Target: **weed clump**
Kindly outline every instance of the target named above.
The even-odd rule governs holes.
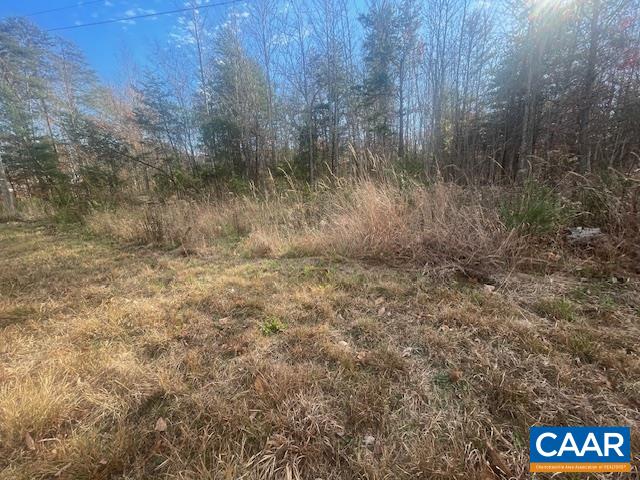
[[[559,320],[571,322],[576,320],[576,312],[573,303],[563,298],[547,298],[538,300],[534,306],[536,313],[542,316],[554,320]]]
[[[282,321],[275,317],[269,317],[260,324],[260,329],[261,333],[265,336],[271,336],[279,333],[285,330],[286,326]]]

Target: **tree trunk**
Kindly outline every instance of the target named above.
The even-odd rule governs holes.
[[[590,115],[593,102],[593,89],[596,77],[595,69],[597,58],[598,35],[599,37],[598,27],[600,11],[600,0],[593,0],[593,10],[590,23],[590,33],[589,48],[584,83],[581,106],[578,117],[578,150],[582,172],[587,172],[591,170],[591,163],[588,136],[588,131]]]
[[[196,44],[200,82],[200,86],[201,88],[207,116],[209,116],[211,112],[208,95],[205,75],[204,68],[204,64],[200,34],[200,30],[198,25],[195,10],[194,10],[192,18],[193,24],[193,29],[194,39]]]
[[[0,155],[0,194],[4,208],[9,215],[14,215],[16,212],[15,202],[13,192],[11,185],[8,180],[2,159],[1,154]]]
[[[530,44],[528,48],[526,63],[527,65],[527,74],[526,93],[524,101],[524,107],[522,119],[522,125],[520,146],[517,159],[514,163],[514,169],[513,174],[514,178],[520,178],[524,168],[526,158],[532,154],[533,124],[533,120],[535,104],[534,77],[534,72],[536,68],[535,63],[537,61],[535,32],[533,26],[530,24],[528,37]]]
[[[404,153],[405,148],[404,137],[405,137],[404,130],[404,67],[404,59],[403,59],[400,66],[399,79],[399,128],[398,151],[398,155],[400,159],[404,158]]]
[[[315,184],[315,168],[313,152],[314,147],[313,142],[313,120],[312,107],[310,104],[308,107],[308,138],[309,146],[308,144],[309,152],[309,176],[310,184],[313,185]]]

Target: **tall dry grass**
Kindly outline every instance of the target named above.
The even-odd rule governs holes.
[[[504,226],[494,205],[494,197],[480,190],[467,189],[448,183],[437,183],[431,186],[388,180],[359,179],[339,182],[331,188],[323,188],[307,197],[299,193],[261,197],[242,197],[220,202],[198,202],[174,201],[163,204],[121,208],[113,211],[96,212],[87,221],[94,234],[111,236],[126,242],[155,245],[198,253],[205,252],[223,238],[240,239],[241,250],[249,256],[294,255],[339,255],[357,259],[377,260],[395,263],[408,262],[444,266],[487,264],[502,264],[516,257],[523,245],[519,236]]]
[[[426,478],[451,479],[526,478],[526,449],[520,440],[534,422],[553,424],[569,421],[579,424],[637,424],[640,364],[633,350],[637,344],[638,281],[622,285],[560,275],[547,278],[514,275],[496,292],[456,282],[433,281],[405,268],[318,259],[255,262],[234,256],[223,246],[221,261],[156,254],[152,258],[92,240],[23,225],[6,225],[1,229],[0,308],[0,347],[0,479],[77,478],[244,478],[251,479]],[[470,240],[482,240],[489,225],[497,228],[496,238],[517,244],[523,240],[504,231],[493,209],[495,195],[444,185],[424,186],[362,181],[321,192],[309,200],[294,194],[262,199],[234,199],[222,204],[174,202],[162,207],[164,226],[171,233],[174,219],[198,219],[201,208],[223,227],[230,223],[223,216],[248,219],[240,242],[206,238],[210,247],[224,242],[243,249],[258,234],[268,247],[279,234],[284,252],[307,246],[309,252],[364,255],[344,242],[354,240],[384,261],[481,261],[481,253],[466,254]],[[452,245],[438,256],[421,240],[430,235]],[[405,240],[417,239],[403,255],[390,256]],[[144,209],[160,209],[152,205],[130,209],[144,221]],[[574,409],[587,397],[598,399],[586,408]],[[135,241],[148,241],[141,226]],[[640,437],[634,435],[631,448],[637,453]],[[469,235],[464,241],[453,238],[459,231]],[[482,226],[482,236],[467,225]],[[376,239],[385,234],[391,239],[387,244]],[[458,247],[465,257],[451,256]]]
[[[175,200],[162,203],[120,207],[116,209],[93,212],[87,219],[87,225],[95,234],[111,237],[129,243],[158,246],[166,248],[183,248],[186,252],[201,253],[215,245],[216,241],[222,238],[239,239],[245,237],[258,226],[277,226],[283,229],[295,228],[295,222],[298,215],[296,210],[303,205],[294,203],[285,204],[283,199],[268,199],[260,200],[250,197],[242,197],[224,201],[206,202]]]
[[[577,224],[600,227],[618,248],[616,253],[621,252],[625,254],[637,265],[640,260],[640,169],[628,173],[623,173],[611,169],[606,175],[598,175],[582,176],[575,174],[569,174],[564,178],[562,187],[577,204]]]
[[[50,203],[42,199],[34,197],[32,198],[23,198],[19,200],[16,212],[10,213],[0,204],[0,223],[12,221],[39,221],[49,219],[53,217],[55,213],[54,209]]]
[[[354,258],[416,262],[433,265],[491,263],[500,263],[520,249],[518,241],[503,225],[496,210],[487,204],[479,191],[465,190],[453,184],[437,183],[431,186],[413,185],[407,188],[401,188],[391,183],[374,183],[370,181],[363,181],[336,195],[330,200],[331,206],[326,217],[294,241],[299,249],[318,254],[329,252]]]

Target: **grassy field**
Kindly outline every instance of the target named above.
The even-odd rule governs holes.
[[[631,425],[635,476],[640,462],[640,287],[636,279],[624,284],[559,275],[501,274],[496,289],[450,276],[440,278],[408,267],[397,268],[337,257],[273,258],[249,259],[239,255],[236,243],[221,240],[206,255],[184,256],[177,251],[122,246],[78,231],[60,232],[44,224],[0,224],[0,479],[237,479],[333,479],[368,478],[483,479],[528,477],[528,427],[535,424],[566,425]]]

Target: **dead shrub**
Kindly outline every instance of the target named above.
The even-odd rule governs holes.
[[[87,223],[91,231],[97,234],[111,237],[129,243],[157,246],[167,248],[181,247],[188,251],[199,252],[210,246],[214,240],[224,236],[239,236],[246,235],[250,228],[250,212],[243,208],[242,202],[232,203],[224,207],[206,203],[177,201],[164,204],[122,207],[114,211],[106,211],[94,212],[89,218]]]
[[[251,233],[243,243],[243,252],[246,257],[251,258],[263,258],[271,256],[274,252],[275,243],[274,239],[275,235],[262,230],[258,230]]]

